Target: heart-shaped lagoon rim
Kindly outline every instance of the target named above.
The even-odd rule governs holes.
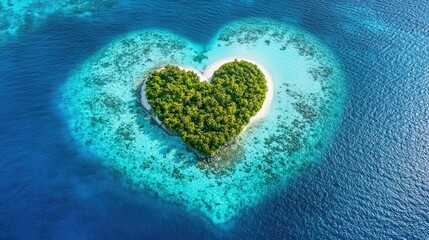
[[[145,109],[150,111],[154,120],[165,130],[171,134],[179,135],[184,142],[195,152],[198,157],[208,160],[213,158],[217,152],[234,142],[237,136],[249,122],[261,119],[266,113],[271,101],[272,83],[266,70],[262,72],[257,65],[247,60],[239,59],[232,60],[228,59],[214,64],[203,73],[199,73],[193,70],[173,65],[168,65],[150,72],[144,82],[142,89],[142,103]]]
[[[159,30],[144,30],[126,34],[101,49],[76,69],[62,88],[62,100],[59,106],[63,111],[72,136],[83,150],[97,156],[105,166],[120,174],[137,189],[153,193],[162,200],[179,204],[192,211],[201,212],[216,224],[224,224],[237,217],[243,210],[256,205],[271,191],[287,182],[289,178],[319,158],[329,144],[342,118],[345,95],[344,77],[339,63],[330,49],[308,33],[283,23],[265,19],[245,19],[225,25],[206,46],[198,44],[171,33]],[[265,75],[270,93],[270,75],[275,89],[266,98],[262,108],[250,121],[249,125],[266,110],[265,104],[269,103],[269,113],[254,127],[241,133],[234,144],[221,152],[211,164],[204,164],[200,161],[195,161],[195,156],[179,137],[167,136],[164,131],[149,120],[140,99],[136,99],[136,91],[140,91],[145,76],[157,69],[170,63],[197,69],[196,74],[208,78],[223,63],[218,60],[234,61],[235,58],[254,60]],[[268,97],[272,94],[274,99],[270,102]],[[263,66],[269,70],[269,75],[264,71]],[[197,73],[204,70],[203,74]]]

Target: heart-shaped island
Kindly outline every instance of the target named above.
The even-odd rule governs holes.
[[[309,33],[283,23],[265,19],[245,19],[225,25],[205,46],[163,30],[141,30],[120,37],[100,50],[76,69],[62,88],[60,105],[71,133],[78,146],[99,158],[105,166],[124,177],[134,187],[166,201],[181,205],[191,214],[201,212],[216,224],[228,223],[246,209],[257,204],[279,186],[284,186],[291,177],[304,170],[314,161],[318,161],[330,142],[342,117],[345,94],[344,77],[340,64],[330,49]],[[154,107],[149,114],[142,106],[142,85],[146,78],[148,88],[147,105]],[[201,155],[208,156],[214,153],[216,160],[204,165],[190,149],[198,149]],[[155,116],[162,120],[161,124],[179,136],[171,136],[150,120]],[[237,141],[223,150],[219,151],[234,135]]]
[[[192,148],[198,157],[209,161],[220,150],[233,143],[237,135],[243,131],[244,126],[250,122],[250,118],[256,115],[263,105],[268,91],[267,82],[264,74],[255,64],[242,60],[226,63],[214,72],[213,76],[204,79],[204,75],[199,76],[196,72],[171,65],[166,66],[160,69],[150,72],[146,79],[142,88],[142,105],[153,114],[153,119],[164,129],[169,133],[179,135],[186,144]]]

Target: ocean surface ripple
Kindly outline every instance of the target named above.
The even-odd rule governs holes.
[[[119,0],[89,14],[70,14],[59,11],[49,12],[37,5],[39,17],[31,29],[9,33],[0,48],[0,194],[0,239],[128,239],[132,238],[155,239],[424,239],[429,239],[429,111],[429,46],[429,1],[376,1],[366,2],[355,0],[325,1],[290,1],[226,0],[209,2],[164,0],[156,1]],[[228,226],[219,227],[202,217],[130,188],[117,174],[102,166],[98,158],[90,152],[82,152],[72,139],[66,123],[57,107],[61,95],[59,90],[76,68],[108,43],[128,32],[151,28],[167,30],[202,45],[208,44],[214,34],[227,23],[249,17],[262,17],[276,20],[305,30],[321,39],[337,56],[345,75],[347,97],[341,122],[334,137],[316,163],[297,174],[258,205],[245,211]],[[4,11],[0,11],[0,30],[9,29]],[[0,1],[2,6],[13,1]]]

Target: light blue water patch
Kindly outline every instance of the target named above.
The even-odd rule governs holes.
[[[223,28],[206,48],[168,32],[153,30],[135,32],[122,37],[101,50],[76,70],[62,89],[63,99],[61,106],[64,110],[73,136],[88,150],[100,157],[106,165],[121,174],[137,188],[152,192],[164,200],[181,204],[192,209],[198,209],[216,223],[223,223],[231,220],[243,210],[258,203],[274,187],[284,184],[288,177],[304,168],[318,157],[331,138],[341,117],[344,98],[343,76],[338,63],[332,53],[318,40],[307,33],[282,23],[261,19],[248,19],[231,23]],[[269,113],[264,119],[241,134],[238,141],[224,151],[214,163],[206,164],[199,162],[178,137],[170,136],[152,122],[140,103],[139,89],[145,76],[150,70],[166,64],[178,64],[203,71],[209,65],[222,59],[232,57],[251,59],[267,69],[274,83],[274,95]]]
[[[65,0],[55,1],[33,0],[0,0],[0,45],[6,41],[10,37],[22,32],[28,32],[32,30],[44,19],[49,15],[55,13],[61,13],[65,15],[75,15],[82,16],[89,15],[102,9],[109,8],[113,6],[116,0]]]

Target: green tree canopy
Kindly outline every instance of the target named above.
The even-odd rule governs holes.
[[[214,74],[210,83],[200,81],[196,73],[182,70],[176,66],[168,65],[160,71],[152,71],[148,76],[145,89],[147,99],[154,112],[167,128],[178,134],[184,142],[205,156],[211,156],[222,146],[233,139],[249,121],[251,116],[255,115],[263,105],[267,88],[265,76],[254,64],[244,61],[234,61],[222,65]]]

